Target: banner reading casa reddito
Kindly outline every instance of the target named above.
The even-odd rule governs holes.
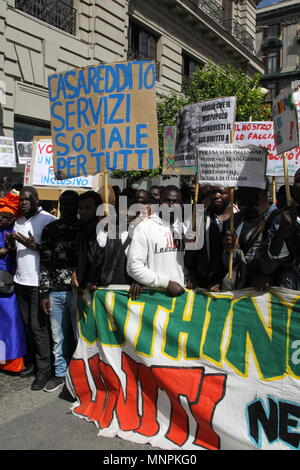
[[[69,367],[67,381],[69,389],[78,400],[73,406],[73,414],[97,424],[101,436],[116,436],[142,444],[149,443],[157,448],[181,450],[224,449],[298,449],[300,444],[300,433],[296,431],[300,416],[300,297],[298,292],[278,288],[264,294],[249,290],[212,294],[201,290],[189,291],[175,299],[159,291],[145,290],[137,301],[130,300],[126,289],[110,289],[99,289],[94,293],[79,297],[79,342]]]
[[[276,147],[274,137],[273,122],[267,121],[264,122],[260,121],[254,122],[235,122],[235,132],[234,136],[235,142],[244,145],[255,145],[264,147],[268,149],[268,155],[266,175],[269,176],[284,176],[283,162],[283,158],[282,154],[278,155],[276,152]],[[300,147],[297,147],[285,153],[286,154],[288,165],[288,171],[290,176],[293,176],[300,166]]]

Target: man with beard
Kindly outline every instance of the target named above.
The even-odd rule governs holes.
[[[222,262],[223,250],[224,223],[230,216],[229,204],[230,200],[230,188],[214,186],[209,188],[209,204],[205,214],[204,222],[205,232],[205,237],[204,244],[201,250],[193,251],[187,251],[185,257],[185,261],[190,271],[192,280],[194,285],[200,287],[216,292],[220,291],[222,280],[226,273],[226,270]]]
[[[271,213],[277,206],[270,206],[268,200],[268,189],[263,189],[252,187],[239,187],[237,191],[237,201],[241,210],[234,215],[234,224],[235,232],[233,233],[227,230],[224,237],[224,245],[225,251],[223,259],[224,263],[228,271],[230,250],[234,250],[233,263],[233,274],[230,280],[228,272],[223,280],[222,286],[222,290],[231,290],[254,286],[259,289],[261,285],[265,285],[269,282],[262,274],[259,268],[259,262],[260,252],[265,232],[266,225]]]
[[[300,291],[300,169],[295,173],[292,189],[293,202],[289,205],[285,205],[281,212],[273,219],[266,236],[262,251],[262,255],[259,262],[260,269],[264,274],[273,276],[274,285]]]

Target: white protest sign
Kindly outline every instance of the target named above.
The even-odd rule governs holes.
[[[274,139],[273,122],[269,121],[259,121],[255,122],[235,122],[235,130],[234,139],[235,143],[247,146],[252,145],[260,146],[266,148],[268,152],[266,175],[269,176],[276,176],[280,177],[284,176],[283,161],[283,156],[276,153],[276,148]],[[300,147],[297,147],[286,153],[289,175],[293,176],[300,166]]]
[[[228,187],[242,186],[251,187],[265,188],[266,150],[255,146],[250,146],[246,147],[235,144],[228,144],[223,146],[217,145],[201,145],[197,147],[198,167],[198,174],[197,181],[200,184],[213,185]]]
[[[9,137],[0,137],[0,167],[10,167],[15,168],[16,166],[16,160],[14,144],[14,139]]]
[[[21,164],[26,164],[27,161],[31,159],[32,153],[32,142],[17,142],[16,145],[17,146],[18,162]]]
[[[58,188],[72,187],[77,188],[91,188],[93,183],[93,177],[89,176],[85,177],[81,176],[63,180],[57,180],[54,173],[53,158],[52,159],[53,151],[52,140],[50,139],[36,137],[34,138],[30,174],[30,184],[37,186],[44,186]]]
[[[202,144],[221,143],[220,144],[230,143],[231,133],[234,126],[236,110],[236,97],[221,97],[185,106],[179,109],[177,119],[176,143],[175,150],[175,158],[176,166],[195,166],[196,162],[196,149],[197,145]]]
[[[274,126],[274,137],[277,153],[280,154],[299,146],[299,139],[298,120],[296,106],[296,102],[299,101],[299,92],[293,92],[292,87],[285,90],[273,100],[272,110]]]

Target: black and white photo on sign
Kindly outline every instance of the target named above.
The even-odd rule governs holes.
[[[31,158],[32,154],[32,142],[17,142],[17,146],[18,160],[20,164],[24,164]]]

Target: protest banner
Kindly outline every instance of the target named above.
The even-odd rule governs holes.
[[[14,139],[9,137],[0,137],[0,167],[4,167],[9,168],[7,167],[15,168],[16,166],[16,160],[14,143]]]
[[[73,414],[88,421],[93,421],[99,429],[99,436],[116,436],[134,442],[171,450],[258,450],[299,449],[300,435],[297,430],[300,414],[300,331],[299,327],[300,299],[299,292],[276,288],[265,294],[250,289],[231,292],[213,293],[200,290],[187,291],[181,296],[173,298],[163,292],[145,289],[136,302],[128,298],[128,290],[123,288],[98,289],[95,293],[79,297],[79,342],[68,369],[67,384],[70,391],[77,400],[72,406]]]
[[[199,184],[214,185],[228,187],[242,186],[251,187],[265,188],[266,149],[255,146],[251,146],[245,147],[241,145],[233,144],[227,144],[222,146],[218,145],[200,145],[197,147],[198,165],[198,174],[197,178]]]
[[[296,102],[300,102],[299,96],[300,96],[299,92],[293,92],[293,88],[287,88],[273,100],[272,110],[274,127],[274,137],[276,149],[278,154],[281,154],[299,146],[299,138],[298,119],[296,106]]]
[[[26,164],[27,161],[31,159],[32,153],[32,142],[18,142],[16,143],[18,158],[18,162],[21,164]]]
[[[175,163],[175,152],[176,130],[176,126],[164,126],[164,146],[163,163],[162,174],[171,175],[195,175],[197,171],[197,167],[177,167]]]
[[[89,176],[85,177],[81,176],[64,180],[57,180],[54,173],[53,158],[53,151],[52,140],[45,137],[33,137],[33,146],[32,157],[30,166],[29,179],[30,185],[39,186],[44,186],[56,188],[58,187],[62,189],[69,188],[82,188],[90,189],[93,184],[93,177]],[[25,172],[28,171],[28,167],[26,167]]]
[[[234,127],[236,108],[236,97],[221,97],[184,106],[178,110],[175,151],[175,158],[176,166],[196,166],[197,157],[196,156],[196,148],[198,144],[219,143],[230,143],[231,132]]]
[[[24,174],[23,185],[25,186],[29,186],[30,184],[31,165],[31,160],[27,160],[25,164]]]
[[[61,179],[91,175],[107,170],[138,170],[153,169],[159,166],[159,157],[157,127],[155,77],[155,62],[146,60],[110,64],[87,67],[83,69],[75,69],[49,76],[49,92],[51,119],[51,127],[54,150],[53,158],[56,178]]]
[[[258,121],[254,122],[235,122],[235,132],[234,139],[235,143],[247,146],[250,145],[254,145],[267,148],[268,152],[266,175],[274,177],[280,177],[284,176],[283,160],[283,156],[276,153],[276,149],[273,128],[273,121]],[[293,176],[300,166],[300,147],[297,147],[286,153],[289,175]]]

